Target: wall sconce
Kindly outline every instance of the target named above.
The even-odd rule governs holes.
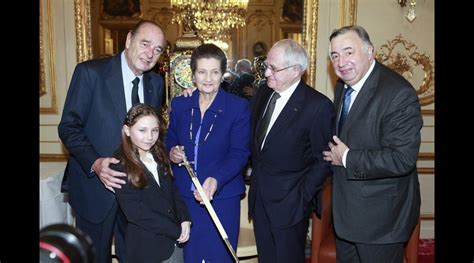
[[[410,0],[409,6],[410,4],[410,6],[407,13],[406,18],[410,23],[414,21],[416,18],[415,8],[416,4],[416,0]],[[407,1],[409,0],[397,0],[399,4],[401,7],[405,7],[407,5]]]

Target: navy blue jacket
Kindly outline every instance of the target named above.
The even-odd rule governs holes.
[[[124,92],[121,65],[120,53],[115,56],[107,58],[87,61],[77,65],[72,78],[65,103],[62,118],[58,128],[59,136],[69,153],[69,157],[63,181],[63,185],[69,193],[69,201],[72,207],[78,215],[93,223],[100,223],[107,217],[115,201],[115,197],[113,193],[106,189],[96,174],[90,172],[93,162],[100,157],[111,157],[121,140],[121,132],[123,121],[127,111]],[[164,83],[161,76],[153,72],[148,72],[143,75],[144,95],[144,101],[159,110],[164,92]]]

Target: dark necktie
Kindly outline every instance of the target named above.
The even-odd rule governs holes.
[[[338,125],[338,131],[340,134],[343,125],[347,116],[349,111],[349,107],[351,102],[351,93],[355,90],[348,86],[347,87],[344,91],[344,96],[342,109]]]
[[[259,128],[257,132],[257,140],[258,146],[262,147],[261,146],[266,134],[269,124],[272,115],[275,107],[276,101],[279,97],[280,99],[280,94],[276,92],[273,92],[272,97],[271,97],[266,110],[260,122]]]
[[[132,92],[131,96],[132,106],[140,102],[138,94],[138,85],[140,81],[141,80],[137,77],[132,81],[133,85]]]

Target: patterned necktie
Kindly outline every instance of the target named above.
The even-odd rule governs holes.
[[[346,86],[348,87],[344,90],[344,97],[342,109],[338,125],[338,131],[340,135],[342,128],[342,127],[349,112],[349,108],[351,101],[351,95],[354,90],[350,86]]]
[[[132,81],[133,85],[132,92],[131,96],[132,106],[140,102],[138,94],[138,85],[140,81],[141,80],[137,77]]]
[[[277,99],[281,97],[279,93],[275,92],[273,92],[272,97],[271,97],[266,110],[261,120],[260,119],[260,124],[257,133],[257,142],[259,146],[261,146],[267,132],[267,131],[271,117],[275,107],[276,101]]]

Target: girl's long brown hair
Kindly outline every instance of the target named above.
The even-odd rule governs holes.
[[[125,118],[124,124],[131,128],[140,118],[147,116],[153,116],[158,120],[160,136],[156,143],[151,147],[150,151],[158,160],[158,172],[163,171],[166,176],[171,176],[170,162],[163,143],[160,141],[161,137],[164,133],[164,125],[160,125],[163,123],[162,118],[152,106],[140,103],[139,103],[130,108]],[[122,128],[122,138],[117,158],[125,165],[127,175],[132,185],[142,190],[146,186],[145,167],[140,160],[138,149],[131,141],[130,137],[126,135]]]

